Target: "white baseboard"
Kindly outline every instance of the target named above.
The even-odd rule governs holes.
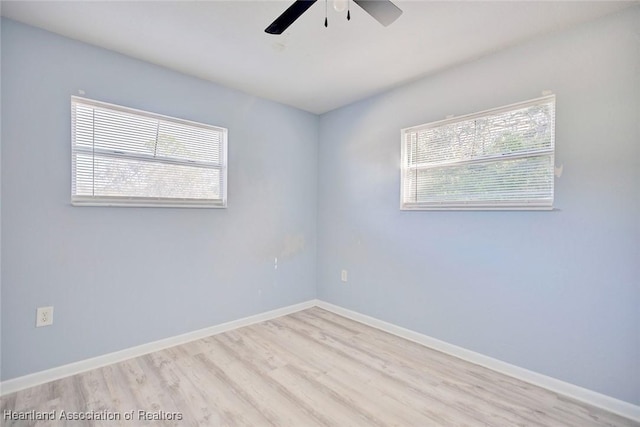
[[[224,332],[286,315],[312,307],[317,304],[317,300],[310,300],[305,302],[273,310],[191,332],[145,344],[84,360],[4,381],[0,383],[0,396],[45,383],[136,357]]]
[[[464,360],[490,369],[557,393],[636,421],[640,422],[640,406],[635,405],[588,389],[541,374],[499,360],[416,332],[321,300],[316,300],[316,305],[323,309],[417,343]]]
[[[622,416],[640,422],[640,406],[636,405],[541,374],[481,354],[357,312],[320,300],[315,299],[301,303],[273,310],[176,336],[50,369],[5,381],[0,383],[0,396],[45,383],[105,366],[206,337],[275,318],[316,306],[359,322],[453,356],[507,375]]]

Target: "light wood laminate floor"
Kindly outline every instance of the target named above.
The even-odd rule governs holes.
[[[2,398],[2,411],[57,411],[56,418],[63,410],[72,415],[74,411],[121,415],[121,421],[70,421],[66,422],[0,421],[4,425],[66,425],[109,426],[124,425],[237,426],[559,426],[633,426],[637,423],[425,347],[317,308],[312,308],[294,314],[217,335],[21,391]],[[138,409],[166,418],[173,412],[179,412],[183,420],[147,421],[139,418]],[[123,415],[134,410],[133,421],[125,421]]]

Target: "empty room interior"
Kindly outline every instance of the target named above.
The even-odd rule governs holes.
[[[557,1],[264,0],[258,1],[1,1],[0,385],[2,425],[386,426],[640,426],[640,3],[636,1]]]

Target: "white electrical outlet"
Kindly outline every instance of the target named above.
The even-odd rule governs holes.
[[[341,272],[341,281],[343,282],[347,282],[348,280],[348,274],[347,270],[344,270],[344,268]]]
[[[46,307],[41,307],[37,308],[37,314],[36,327],[48,326],[53,324],[53,306]]]

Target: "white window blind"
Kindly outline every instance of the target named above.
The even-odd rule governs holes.
[[[152,206],[226,207],[226,155],[227,129],[169,117],[72,96],[72,205]]]
[[[555,109],[555,97],[553,95],[478,113],[418,126],[402,130],[401,209],[552,209],[554,189]]]

